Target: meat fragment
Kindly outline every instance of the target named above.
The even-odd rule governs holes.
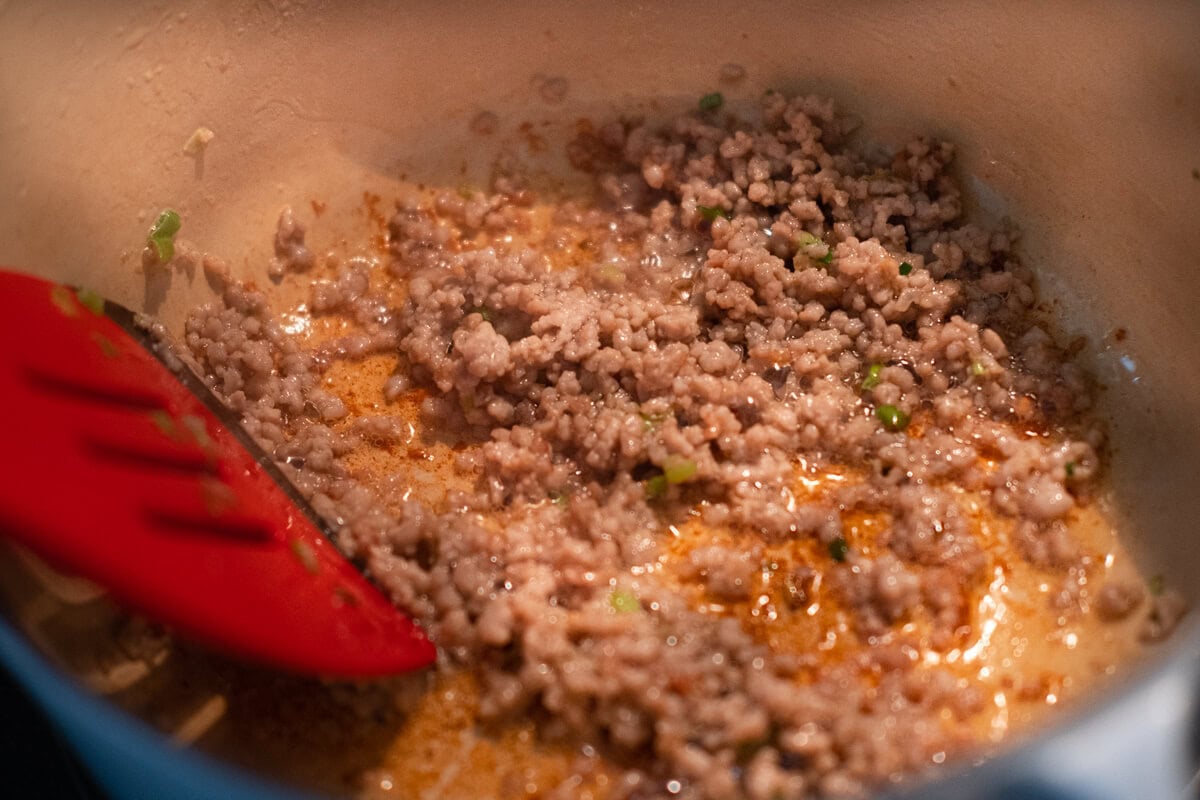
[[[1140,633],[1141,639],[1146,642],[1157,642],[1161,641],[1170,635],[1188,610],[1188,604],[1185,598],[1177,591],[1170,588],[1152,598],[1149,611]]]
[[[1101,588],[1096,599],[1096,610],[1102,619],[1109,621],[1114,621],[1126,618],[1137,606],[1141,604],[1145,596],[1145,591],[1139,584],[1128,581],[1111,581]]]
[[[285,207],[279,217],[274,244],[275,257],[270,263],[268,274],[275,279],[281,279],[286,273],[305,272],[311,269],[315,263],[315,256],[305,245],[306,228],[297,221],[291,207]]]

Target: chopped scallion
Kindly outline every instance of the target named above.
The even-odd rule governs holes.
[[[1148,588],[1152,596],[1161,596],[1165,590],[1165,580],[1164,576],[1160,574],[1153,575],[1148,582]]]
[[[559,491],[553,491],[548,494],[548,496],[551,502],[558,507],[565,508],[569,506],[570,502],[570,498],[567,493]]]
[[[152,422],[159,431],[169,438],[175,438],[177,434],[174,418],[167,412],[161,409],[157,409],[150,412],[150,417]]]
[[[640,610],[641,606],[640,602],[636,594],[627,589],[618,588],[612,590],[609,596],[609,602],[614,611],[618,613],[632,613]]]
[[[834,256],[833,245],[827,245],[820,237],[806,231],[802,231],[794,237],[793,243],[797,249],[797,255],[802,254],[819,263],[827,265],[832,263]],[[819,256],[810,250],[818,246],[825,246],[825,252]]]
[[[899,264],[899,274],[902,276],[906,276],[910,274],[913,269],[913,265],[906,261]]]
[[[291,539],[289,545],[292,552],[307,572],[312,575],[318,574],[319,570],[319,563],[316,554],[310,545],[302,540],[298,539]]]
[[[178,213],[170,209],[166,209],[160,215],[150,230],[148,237],[148,242],[155,250],[160,262],[165,263],[171,260],[174,255],[174,238],[181,227],[181,219]]]
[[[103,315],[105,302],[102,296],[96,292],[85,288],[76,289],[76,295],[82,305],[96,315],[99,316]]]
[[[887,404],[879,406],[876,410],[876,416],[883,424],[886,429],[893,432],[903,430],[909,423],[910,419],[908,415],[894,405]]]
[[[839,536],[829,543],[829,552],[832,559],[836,562],[842,563],[846,560],[849,550],[849,546],[845,539]]]
[[[865,391],[870,391],[879,385],[881,381],[881,373],[884,365],[879,364],[872,364],[868,369],[867,374],[861,384],[861,388]]]
[[[659,474],[646,479],[644,483],[645,497],[649,500],[653,500],[661,497],[666,494],[669,484],[665,474]]]
[[[68,317],[75,317],[78,313],[78,309],[75,297],[67,287],[60,285],[56,285],[52,287],[50,294],[51,301],[60,312]]]
[[[185,154],[191,156],[200,156],[215,136],[214,132],[210,129],[203,127],[198,127],[191,135],[185,143],[182,149]]]
[[[729,214],[724,208],[717,206],[696,205],[697,212],[706,220],[710,222],[715,221],[718,217],[729,219]]]
[[[198,416],[189,414],[183,416],[181,420],[183,425],[191,435],[196,444],[203,449],[211,447],[213,443],[209,435],[204,419]]]
[[[662,411],[658,413],[638,413],[643,423],[643,429],[648,432],[656,429],[671,415]]]
[[[100,349],[103,355],[108,358],[115,358],[119,356],[120,352],[116,344],[110,339],[97,331],[91,332],[91,338],[97,345]]]
[[[472,306],[465,309],[465,314],[468,316],[472,314],[479,314],[484,321],[490,322],[492,319],[492,314],[491,310],[483,306]]]
[[[678,484],[688,482],[697,473],[697,465],[695,461],[672,455],[663,460],[663,474],[668,484]]]
[[[971,364],[971,374],[978,377],[984,375],[987,370],[986,366],[982,362],[976,361]]]
[[[719,92],[712,92],[701,97],[698,104],[701,111],[713,111],[721,107],[724,101],[723,95]]]
[[[1067,478],[1073,478],[1075,474],[1075,464],[1072,460],[1065,463],[1064,468],[1065,474]]]
[[[218,517],[237,504],[237,497],[229,486],[216,478],[205,477],[201,479],[200,485],[202,501],[207,512],[214,517]]]

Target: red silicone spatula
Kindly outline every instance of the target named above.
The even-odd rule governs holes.
[[[195,375],[183,367],[167,369],[129,310],[88,293],[0,269],[0,431],[0,534],[29,547],[52,563],[102,584],[127,604],[212,646],[274,666],[327,676],[366,677],[417,669],[433,663],[436,649],[419,628],[400,612],[335,549],[298,493]]]

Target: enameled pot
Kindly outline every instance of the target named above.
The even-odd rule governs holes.
[[[1112,483],[1123,537],[1144,567],[1199,602],[1200,347],[1200,5],[1186,2],[1009,5],[974,3],[710,2],[474,4],[265,2],[95,4],[0,2],[0,263],[95,288],[126,304],[147,309],[178,328],[187,309],[210,292],[201,275],[142,271],[140,250],[152,215],[165,205],[178,209],[186,222],[182,237],[231,257],[234,274],[253,278],[270,256],[270,232],[282,205],[324,204],[324,229],[363,230],[363,194],[392,197],[404,182],[480,180],[497,150],[527,120],[551,143],[566,139],[578,119],[629,111],[662,116],[685,109],[714,85],[724,64],[744,66],[746,78],[726,95],[730,105],[749,107],[766,88],[829,93],[885,143],[922,130],[946,135],[959,145],[959,167],[984,216],[1009,216],[1025,231],[1021,246],[1064,330],[1089,337],[1084,359],[1107,387],[1102,399],[1112,423]],[[1170,798],[1179,796],[1195,769],[1199,627],[1186,623],[1150,664],[982,766],[964,767],[919,790],[920,797]],[[21,637],[2,627],[0,651],[115,797],[172,796],[274,797],[278,791],[193,753],[174,751],[146,728],[79,690],[39,658]],[[183,144],[201,126],[216,134],[201,156],[185,154]],[[495,113],[499,132],[483,139],[470,125],[481,112]],[[554,146],[541,153],[539,166],[570,178]],[[548,78],[562,78],[568,88],[561,100],[538,90]]]

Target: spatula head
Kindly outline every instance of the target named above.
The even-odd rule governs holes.
[[[60,567],[98,582],[131,607],[219,649],[293,671],[343,677],[377,676],[425,667],[435,660],[435,648],[419,627],[402,614],[337,551],[312,518],[289,497],[291,488],[261,451],[255,456],[198,395],[207,392],[192,375],[190,388],[113,318],[132,320],[130,312],[89,293],[0,269],[0,395],[3,399],[3,461],[0,467],[0,534],[27,546]]]

